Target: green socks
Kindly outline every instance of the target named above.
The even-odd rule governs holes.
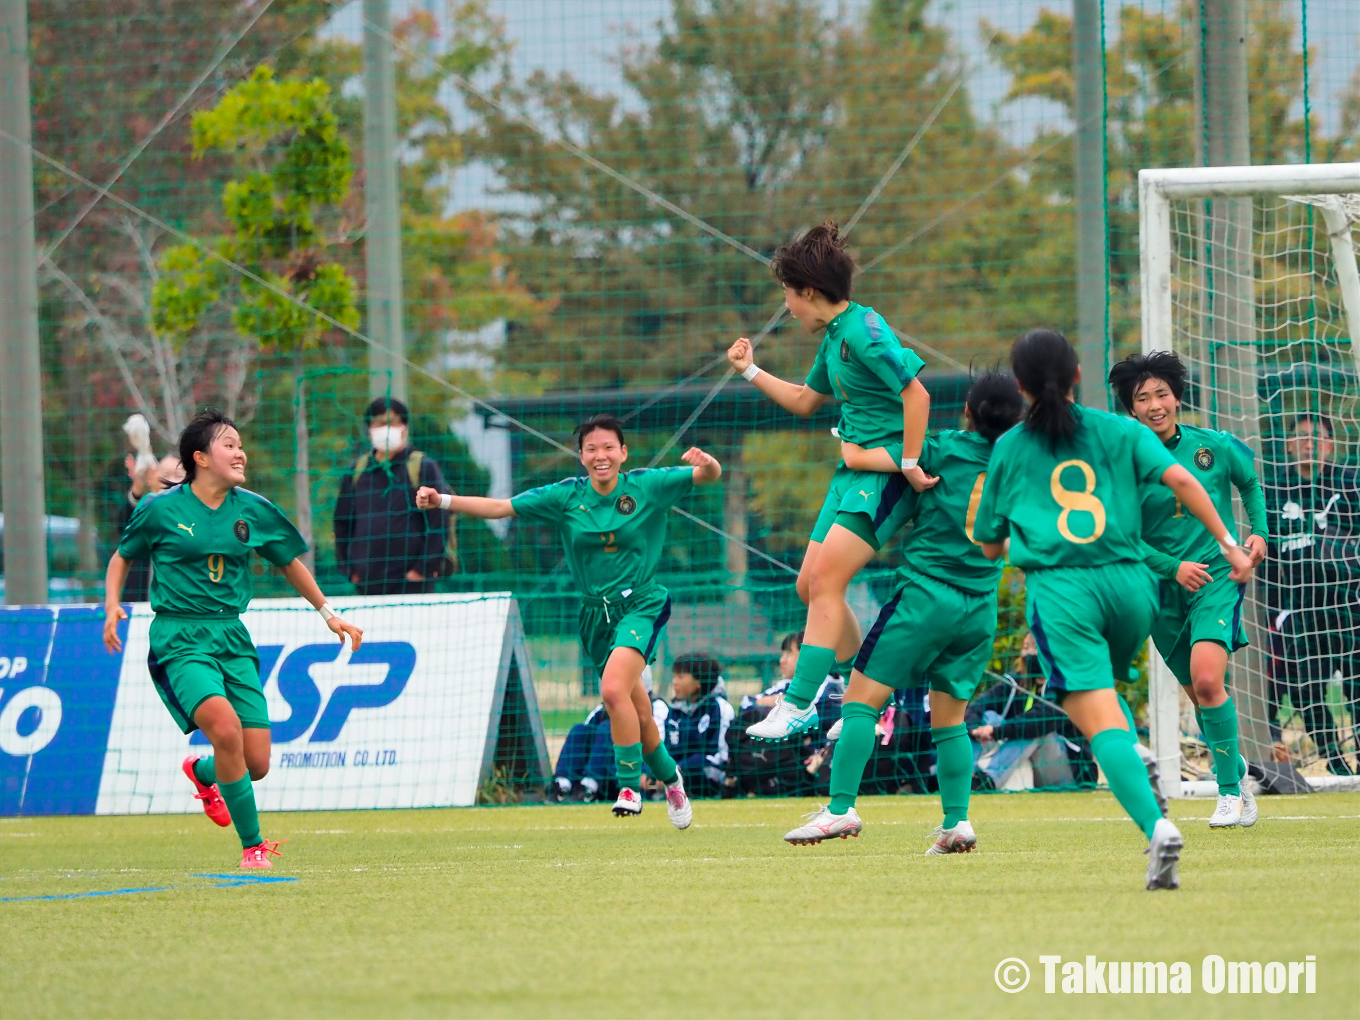
[[[630,745],[614,745],[614,752],[616,763],[616,778],[620,788],[628,788],[640,793],[640,780],[643,757],[641,742]]]
[[[785,699],[800,710],[805,709],[810,705],[818,690],[836,662],[835,649],[805,644],[800,649],[795,673],[785,694]]]
[[[1209,748],[1220,795],[1240,795],[1241,763],[1238,747],[1238,722],[1233,701],[1230,696],[1222,705],[1200,709],[1200,722],[1203,735]]]
[[[219,790],[227,806],[243,847],[246,848],[258,845],[261,841],[258,817],[251,779],[248,773],[235,782],[219,782]]]
[[[1135,739],[1132,733],[1112,728],[1096,733],[1090,740],[1092,751],[1109,784],[1109,788],[1120,804],[1149,839],[1157,822],[1162,816],[1150,784],[1146,767],[1135,749]]]
[[[973,766],[972,745],[964,724],[938,729],[932,728],[931,734],[936,750],[936,772],[941,802],[944,814],[943,828],[951,829],[967,817]]]
[[[199,782],[206,786],[211,786],[217,782],[216,777],[213,757],[207,757],[196,760],[192,767],[195,776]]]
[[[669,784],[674,782],[678,773],[678,769],[674,760],[667,750],[663,740],[653,751],[644,753],[642,757],[653,778],[665,784]],[[636,746],[640,749],[640,744]]]
[[[873,752],[875,737],[875,726],[881,711],[863,703],[845,702],[842,708],[842,731],[834,749],[830,779],[831,801],[828,809],[832,815],[843,815],[855,804],[864,770]]]
[[[1116,692],[1116,695],[1119,705],[1128,725],[1128,729],[1135,743],[1138,741],[1138,735],[1134,717],[1130,707],[1124,698]]]

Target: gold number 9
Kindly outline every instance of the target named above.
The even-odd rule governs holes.
[[[221,582],[223,578],[225,570],[225,560],[223,554],[212,554],[207,557],[208,574],[211,581],[216,582]]]
[[[1053,499],[1063,508],[1058,518],[1057,527],[1063,538],[1077,544],[1088,544],[1100,538],[1106,527],[1106,510],[1101,500],[1093,495],[1096,485],[1096,475],[1091,466],[1083,460],[1073,459],[1058,464],[1051,473],[1050,484]],[[1070,514],[1075,511],[1091,514],[1094,521],[1093,533],[1087,537],[1078,537],[1071,530],[1069,520]],[[1084,475],[1084,489],[1080,492],[1065,488],[1062,484],[1061,477],[1064,470],[1070,467],[1077,467]]]

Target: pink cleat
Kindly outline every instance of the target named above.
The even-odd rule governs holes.
[[[282,856],[280,851],[276,849],[282,841],[276,841],[262,840],[260,844],[250,847],[244,848],[241,867],[246,868],[271,868],[270,855]]]
[[[193,765],[200,760],[200,756],[191,755],[182,762],[182,769],[194,785],[196,790],[194,797],[202,802],[205,813],[217,825],[225,827],[232,823],[227,805],[221,796],[217,785],[206,786],[200,782],[194,772]]]

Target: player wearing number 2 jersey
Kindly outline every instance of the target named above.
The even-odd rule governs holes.
[[[127,526],[107,571],[104,639],[111,652],[122,649],[117,623],[127,617],[119,602],[131,560],[151,560],[152,568],[149,670],[156,690],[177,725],[186,734],[201,728],[216,752],[212,758],[187,757],[182,766],[207,814],[220,825],[234,824],[243,846],[242,867],[269,867],[278,844],[261,838],[252,783],[269,772],[270,722],[259,674],[259,656],[239,616],[251,598],[250,556],[254,552],[281,570],[295,589],[320,611],[329,629],[358,649],[363,633],[334,614],[300,557],[308,547],[281,511],[264,498],[240,487],[245,479],[246,456],[234,423],[212,408],[197,415],[179,438],[179,450],[186,480],[163,493],[142,499]]]
[[[1013,379],[1000,373],[983,375],[971,385],[966,401],[967,431],[945,431],[926,438],[921,457],[922,467],[940,481],[916,500],[915,526],[902,545],[904,561],[895,589],[860,648],[842,706],[842,729],[832,760],[829,806],[784,837],[789,843],[802,844],[858,834],[863,825],[854,808],[864,769],[873,751],[877,718],[895,689],[919,686],[923,678],[929,683],[931,733],[936,751],[936,773],[944,816],[929,854],[969,852],[977,842],[967,817],[973,767],[972,745],[963,723],[965,709],[992,654],[997,622],[996,592],[1003,564],[986,558],[971,533],[995,440],[1018,421],[1024,404]],[[842,451],[848,465],[874,470],[883,451],[864,451],[846,444]]]
[[[1218,541],[1237,581],[1249,579],[1253,564],[1224,524],[1204,488],[1167,451],[1152,432],[1134,421],[1076,405],[1072,398],[1080,375],[1075,352],[1062,333],[1034,329],[1019,339],[1012,349],[1012,370],[1030,405],[1025,422],[996,441],[973,532],[989,558],[1003,557],[1008,539],[1011,562],[1026,571],[1026,615],[1051,692],[1056,691],[1067,714],[1087,738],[1115,797],[1150,840],[1146,888],[1177,888],[1176,867],[1183,841],[1177,829],[1161,812],[1114,686],[1148,636],[1158,605],[1157,580],[1144,562],[1140,487],[1159,483],[1168,486],[1183,505]]]
[[[576,428],[579,456],[589,474],[523,492],[509,500],[441,494],[426,486],[416,493],[419,509],[442,508],[486,519],[513,518],[555,526],[561,536],[570,570],[582,594],[579,622],[580,639],[601,677],[601,694],[608,711],[620,793],[612,811],[622,817],[641,813],[640,778],[644,761],[654,778],[665,784],[668,815],[677,828],[688,828],[693,816],[681,776],[658,731],[642,676],[653,657],[671,610],[670,597],[655,577],[664,545],[669,509],[696,485],[715,482],[722,473],[717,460],[695,447],[680,458],[689,466],[621,472],[628,455],[619,419],[599,414]]]

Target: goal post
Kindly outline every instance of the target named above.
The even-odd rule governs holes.
[[[1335,461],[1349,463],[1356,447],[1360,366],[1360,277],[1356,269],[1354,233],[1360,220],[1360,163],[1145,169],[1139,173],[1142,349],[1176,351],[1191,372],[1182,414],[1196,424],[1232,432],[1253,448],[1264,484],[1290,469],[1286,435],[1299,414],[1314,411],[1335,423]],[[1233,656],[1229,670],[1245,756],[1255,763],[1287,756],[1315,788],[1336,785],[1337,756],[1356,752],[1356,703],[1360,687],[1353,674],[1360,659],[1353,618],[1347,609],[1309,614],[1311,631],[1289,649],[1308,649],[1306,669],[1284,659],[1275,625],[1281,611],[1258,578],[1248,592],[1243,611],[1251,646]],[[1172,674],[1150,643],[1149,737],[1168,797],[1203,792],[1212,776],[1194,718]],[[1313,595],[1330,605],[1337,602],[1322,579],[1291,587],[1289,597],[1304,605]],[[1193,782],[1183,787],[1183,768]]]

